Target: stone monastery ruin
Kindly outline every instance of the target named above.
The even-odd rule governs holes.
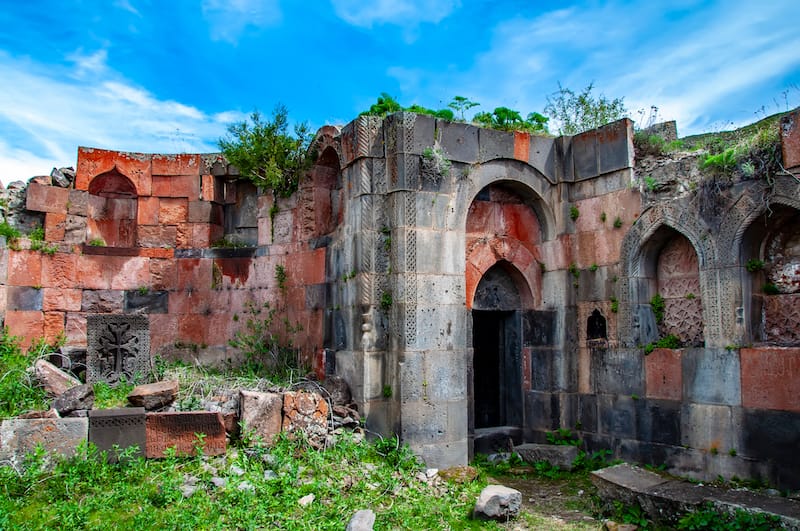
[[[337,374],[348,382],[369,430],[397,434],[432,467],[465,464],[473,451],[501,442],[544,442],[546,433],[559,428],[575,429],[591,449],[611,449],[616,458],[665,465],[669,471],[698,478],[751,477],[798,490],[800,483],[800,111],[781,119],[783,172],[736,179],[699,179],[696,156],[635,160],[632,121],[625,119],[573,137],[553,138],[497,131],[401,111],[383,118],[363,115],[342,128],[326,126],[317,133],[317,160],[292,198],[274,200],[272,194],[261,193],[218,155],[154,155],[79,148],[75,180],[64,187],[45,177],[29,182],[20,224],[42,223],[50,253],[33,249],[27,240],[1,246],[0,306],[5,327],[27,341],[64,334],[70,347],[87,349],[100,371],[130,374],[137,370],[135,349],[151,356],[221,365],[240,355],[228,343],[244,325],[249,302],[281,309],[275,324],[303,328],[293,339],[318,375]],[[672,333],[683,347],[652,349],[652,344]],[[223,238],[238,247],[214,247]]]

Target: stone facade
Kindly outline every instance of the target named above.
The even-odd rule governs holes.
[[[317,137],[318,160],[293,197],[276,201],[242,180],[216,155],[145,155],[80,148],[74,189],[33,182],[28,188],[27,210],[43,215],[47,243],[58,248],[52,255],[30,249],[26,243],[3,249],[0,270],[5,325],[27,339],[64,333],[70,345],[86,345],[86,317],[96,314],[140,314],[148,317],[150,354],[221,363],[238,355],[227,343],[242,326],[249,305],[267,303],[304,329],[292,339],[320,375],[333,371],[348,382],[370,430],[398,434],[433,467],[466,464],[477,432],[502,427],[517,442],[544,442],[548,430],[574,427],[592,449],[611,448],[617,457],[667,465],[671,471],[700,477],[757,476],[797,489],[800,466],[796,452],[800,422],[796,400],[800,244],[800,195],[797,112],[783,125],[785,174],[733,183],[722,189],[680,187],[685,160],[663,165],[657,170],[680,184],[669,198],[645,188],[634,158],[632,122],[624,120],[572,137],[549,138],[490,130],[409,113],[397,113],[384,118],[362,116],[342,128],[323,127]],[[645,353],[642,346],[673,333],[686,348]],[[652,297],[664,297],[663,319],[653,311]],[[235,248],[211,246],[222,239],[242,245]],[[747,270],[751,259],[764,262],[762,269]],[[278,268],[286,272],[285,283],[275,280]]]

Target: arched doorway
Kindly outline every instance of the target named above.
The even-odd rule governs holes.
[[[473,326],[473,383],[474,423],[475,429],[494,428],[507,426],[521,428],[523,423],[521,313],[521,298],[516,283],[512,277],[513,267],[507,263],[498,263],[489,269],[478,284],[472,310]]]

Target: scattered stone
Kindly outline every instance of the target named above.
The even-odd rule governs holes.
[[[202,399],[200,404],[201,409],[214,412],[221,412],[226,431],[234,437],[238,436],[239,430],[240,390],[223,389],[217,392],[217,394],[211,397]]]
[[[60,416],[56,410],[51,408],[52,409],[41,411],[31,411],[20,415],[16,418],[23,419],[32,419],[55,418],[60,418]]]
[[[280,394],[258,392],[242,390],[240,394],[240,417],[243,424],[250,433],[267,445],[271,446],[275,438],[280,432],[282,427],[284,399]]]
[[[279,478],[278,474],[275,471],[271,470],[265,470],[264,474],[264,478],[267,482],[268,481],[274,480]]]
[[[637,525],[631,524],[619,523],[612,520],[606,520],[603,524],[603,531],[636,531],[639,529]]]
[[[304,507],[305,507],[311,504],[315,499],[315,494],[311,493],[307,495],[302,497],[298,500],[298,504]]]
[[[520,512],[522,498],[521,493],[517,490],[500,485],[489,485],[484,488],[479,496],[474,511],[475,518],[505,521],[515,518]]]
[[[328,403],[318,393],[294,392],[286,392],[283,396],[283,431],[289,434],[299,431],[304,432],[311,444],[319,449],[324,443],[328,428],[328,416],[329,412]]]
[[[330,375],[322,382],[322,386],[328,394],[332,405],[335,406],[346,406],[352,403],[352,395],[348,384],[341,376]]]
[[[227,483],[227,479],[226,478],[216,477],[216,476],[211,478],[211,480],[212,484],[218,488],[222,488],[226,487]]]
[[[372,510],[367,509],[357,511],[351,519],[346,528],[346,531],[372,531],[375,522],[376,516]]]
[[[229,469],[229,473],[235,476],[241,476],[245,474],[245,470],[238,466],[234,465],[232,465]]]
[[[351,429],[360,426],[361,417],[357,410],[347,406],[337,405],[332,405],[332,424],[334,429],[342,427]]]
[[[88,410],[92,408],[95,398],[92,384],[82,384],[71,388],[64,392],[53,401],[52,406],[62,417],[79,410]]]
[[[146,450],[145,454],[147,458],[163,458],[168,450],[173,448],[178,455],[196,455],[199,449],[204,455],[224,455],[227,448],[227,438],[220,413],[204,412],[174,412],[170,413],[148,413],[146,417]]]
[[[41,384],[45,391],[49,396],[56,397],[61,395],[71,388],[82,384],[77,378],[61,370],[53,364],[43,359],[38,359],[34,366],[35,376]]]
[[[71,181],[68,175],[68,170],[71,170],[71,168],[60,168],[62,169],[53,168],[50,175],[54,184],[62,188],[69,188]],[[74,169],[72,172],[72,179],[74,179]]]
[[[237,485],[237,489],[241,491],[247,491],[254,492],[255,488],[252,484],[247,481],[243,481]]]
[[[570,445],[556,445],[529,443],[515,446],[514,450],[518,453],[523,460],[532,464],[537,462],[544,461],[555,467],[569,471],[573,470],[575,461],[578,455],[578,447]]]
[[[133,389],[127,398],[130,404],[140,407],[144,407],[146,411],[153,411],[164,407],[170,404],[174,401],[177,394],[179,385],[177,381],[161,381],[156,383],[140,385]]]
[[[125,455],[136,456],[143,456],[146,448],[146,419],[144,407],[130,407],[128,408],[121,408],[94,410],[89,411],[89,441],[95,445],[99,451],[105,451],[112,462],[116,461],[120,450],[126,450],[132,447],[136,450],[129,450]]]
[[[464,484],[473,482],[477,478],[478,474],[477,469],[471,466],[455,466],[439,471],[439,476],[450,482],[458,484]]]
[[[199,488],[195,485],[191,485],[185,484],[180,487],[180,489],[181,493],[184,498],[190,498],[198,489]]]

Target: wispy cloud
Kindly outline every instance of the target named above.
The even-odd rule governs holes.
[[[337,16],[351,25],[370,29],[373,25],[390,24],[405,27],[413,27],[425,22],[432,23],[438,23],[449,15],[461,4],[460,0],[379,0],[368,2],[361,0],[331,0]]]
[[[87,68],[86,61],[77,60],[71,68],[44,67],[0,52],[0,76],[5,80],[0,89],[0,138],[4,139],[0,149],[0,178],[4,181],[26,179],[35,174],[48,173],[51,167],[74,165],[77,146],[83,145],[102,148],[150,152],[207,152],[216,150],[216,141],[225,131],[224,122],[240,119],[240,113],[229,111],[210,115],[193,106],[170,100],[161,100],[144,88],[135,86],[100,62],[101,54],[79,54],[74,57],[94,57],[89,62],[94,68]],[[82,70],[80,78],[74,74]]]
[[[248,27],[261,28],[281,22],[282,14],[278,0],[203,0],[201,8],[204,19],[209,23],[211,40],[225,41],[236,44],[242,34]]]

